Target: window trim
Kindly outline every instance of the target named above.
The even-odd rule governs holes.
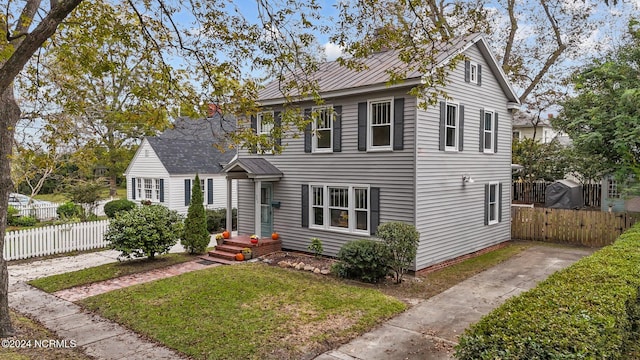
[[[459,151],[459,142],[460,120],[460,104],[458,103],[450,102],[446,101],[445,103],[444,136],[444,151],[448,151],[457,152]],[[450,127],[447,123],[448,114],[450,105],[456,107],[456,118],[454,138],[455,144],[454,146],[447,146],[447,128]]]
[[[478,84],[478,63],[473,61],[469,61],[469,82],[473,84]]]
[[[499,205],[500,198],[499,189],[500,189],[499,182],[489,182],[488,185],[489,185],[488,190],[486,207],[487,215],[487,224],[490,225],[498,224],[500,221],[499,210],[500,212]],[[495,187],[495,198],[494,202],[495,206],[495,219],[491,221],[491,199],[490,195],[492,186]]]
[[[372,99],[367,100],[367,152],[384,151],[393,151],[394,141],[394,128],[395,116],[394,103],[395,97],[386,97],[382,98],[378,98]],[[372,122],[373,112],[371,108],[372,104],[376,103],[389,103],[389,109],[390,113],[389,120],[389,125],[390,129],[389,134],[389,145],[380,146],[382,145],[374,146],[373,143],[373,126]]]
[[[256,114],[256,133],[258,136],[265,135],[271,137],[271,133],[275,125],[275,111],[272,110],[268,111],[261,111]],[[271,128],[268,132],[264,132],[262,128],[262,120],[265,114],[270,114],[273,121],[271,124]],[[272,149],[265,150],[260,148],[261,154],[274,154]]]
[[[136,195],[135,201],[150,201],[156,203],[160,203],[160,194],[161,190],[160,183],[161,178],[152,178],[136,177]],[[151,191],[151,197],[147,197],[147,191]],[[150,186],[151,187],[147,188],[147,181],[150,181]]]
[[[324,230],[349,234],[353,234],[371,236],[371,186],[367,184],[323,183],[309,183],[308,186],[309,201],[308,212],[309,219],[308,228],[318,230]],[[348,188],[348,205],[347,210],[349,219],[347,228],[337,227],[331,227],[329,199],[329,188]],[[355,204],[355,189],[367,189],[367,231],[357,229],[357,218]],[[314,188],[322,188],[322,193],[323,225],[319,225],[315,224],[314,209],[319,206],[314,206]],[[364,211],[361,209],[358,211]]]
[[[483,153],[494,154],[494,147],[496,123],[495,116],[495,111],[491,109],[484,109],[483,117],[482,121],[483,131]],[[487,131],[485,128],[485,123],[487,114],[491,114],[491,130],[489,131],[490,135],[490,146],[488,149],[487,146],[486,137]]]
[[[335,113],[333,105],[329,104],[328,105],[318,106],[312,107],[311,113],[312,115],[312,153],[332,153],[334,146],[333,140],[334,134],[334,129]],[[326,148],[318,148],[318,137],[317,118],[313,115],[320,111],[325,111],[323,110],[329,111],[330,123],[329,131],[330,135],[330,146]],[[327,130],[327,128],[323,128],[323,132]]]

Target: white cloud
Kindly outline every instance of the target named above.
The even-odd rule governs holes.
[[[327,43],[323,45],[324,50],[327,61],[332,61],[342,55],[342,51],[341,47],[333,43],[329,42],[327,42]]]

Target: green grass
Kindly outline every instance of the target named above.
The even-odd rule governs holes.
[[[30,281],[29,284],[50,293],[69,288],[115,278],[126,275],[143,272],[184,262],[194,260],[193,256],[181,253],[175,254],[168,254],[158,257],[154,260],[141,259],[115,263],[111,263],[102,265],[73,272],[56,275]]]
[[[34,197],[34,199],[44,201],[54,202],[59,203],[63,203],[70,200],[69,195],[65,193],[59,192],[52,194],[39,194]],[[118,187],[116,193],[115,198],[122,198],[126,199],[127,195],[126,188],[122,188]],[[110,199],[109,193],[109,189],[107,188],[100,192],[100,199]]]
[[[404,310],[406,306],[400,301],[374,290],[345,284],[332,278],[319,276],[305,272],[298,272],[260,264],[245,264],[234,266],[220,266],[110,292],[83,300],[82,305],[168,346],[196,359],[276,359],[299,358],[308,353],[318,353],[366,331],[382,321]]]

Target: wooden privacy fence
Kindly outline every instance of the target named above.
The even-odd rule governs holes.
[[[15,260],[75,251],[79,251],[105,247],[109,244],[103,239],[109,224],[108,220],[91,222],[73,223],[7,232],[5,236],[4,253],[5,260]]]
[[[511,229],[512,239],[544,241],[592,247],[602,247],[613,243],[619,235],[640,219],[640,213],[611,213],[607,212],[542,208],[532,208],[512,207],[512,220]]]

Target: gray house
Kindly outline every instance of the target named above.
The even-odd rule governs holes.
[[[474,35],[459,39],[441,58],[440,64],[446,64],[452,54],[463,53],[469,59],[451,73],[446,91],[450,98],[426,110],[417,107],[419,99],[408,94],[409,90],[421,81],[421,74],[415,72],[402,83],[388,86],[386,69],[401,65],[394,51],[376,53],[366,60],[368,70],[354,72],[333,62],[323,64],[316,75],[326,105],[317,106],[311,101],[299,102],[300,111],[315,119],[302,137],[284,136],[280,141],[287,147],[280,155],[254,153],[244,150],[224,170],[228,178],[238,179],[238,233],[268,236],[274,230],[279,233],[283,248],[305,251],[312,237],[321,238],[326,255],[334,256],[345,243],[351,240],[374,237],[379,224],[391,221],[400,221],[415,224],[421,235],[414,269],[418,270],[510,240],[511,111],[519,107],[518,99],[482,36]],[[259,94],[263,111],[252,117],[251,126],[259,133],[269,132],[272,126],[280,126],[280,115],[284,101],[276,83],[271,83]]]
[[[192,185],[196,174],[199,174],[205,207],[213,209],[227,207],[227,192],[232,194],[232,208],[237,206],[236,195],[226,178],[221,172],[224,167],[236,157],[236,150],[221,151],[214,145],[220,143],[228,131],[235,130],[235,120],[223,119],[219,114],[204,119],[194,120],[187,118],[178,118],[172,128],[155,137],[145,137],[125,172],[127,188],[127,199],[137,202],[146,201],[163,205],[186,215],[190,201]]]

